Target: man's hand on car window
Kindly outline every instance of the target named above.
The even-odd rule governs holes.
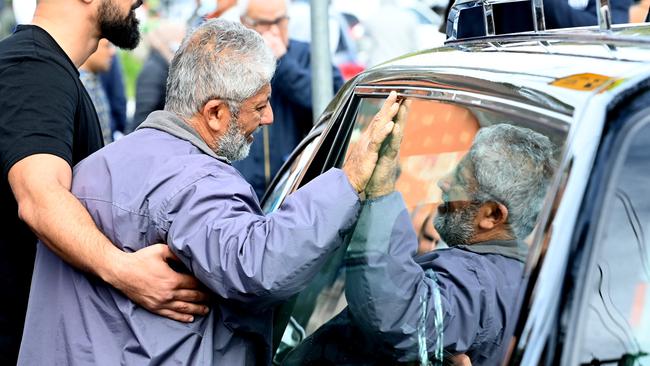
[[[116,266],[115,276],[120,279],[115,281],[115,286],[134,302],[153,313],[175,320],[183,322],[192,322],[195,315],[206,315],[210,309],[205,305],[209,297],[208,293],[197,279],[190,275],[176,272],[169,266],[168,262],[179,261],[168,246],[163,244],[156,244],[144,248],[132,253],[125,253],[120,264]]]
[[[394,191],[395,183],[397,178],[398,156],[407,117],[411,102],[407,100],[400,105],[392,132],[386,139],[382,145],[379,155],[378,162],[366,187],[365,193],[367,198],[374,198],[388,194]]]
[[[399,108],[399,103],[397,103],[397,95],[393,90],[388,97],[379,111],[375,116],[356,142],[351,144],[349,155],[342,168],[352,185],[359,193],[363,192],[374,169],[379,155],[379,151],[383,142],[393,129],[394,125],[393,119],[397,113]]]

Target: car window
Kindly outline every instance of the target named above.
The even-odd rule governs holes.
[[[501,348],[461,348],[483,336],[487,342],[497,338],[505,346],[509,339],[486,334],[510,329],[514,322],[514,299],[519,288],[528,249],[533,244],[532,233],[537,219],[536,213],[542,205],[566,140],[566,128],[547,123],[536,123],[534,113],[503,112],[495,109],[463,105],[419,98],[408,98],[401,103],[408,107],[403,140],[399,154],[395,185],[401,207],[394,215],[389,210],[365,219],[363,211],[355,229],[348,236],[349,247],[336,253],[318,278],[319,288],[310,287],[311,303],[302,302],[293,317],[308,337],[285,360],[286,365],[315,363],[333,364],[366,362],[376,357],[380,359],[407,362],[454,357],[458,353],[469,353],[476,359],[486,359],[482,353],[499,352]],[[479,196],[499,208],[499,201],[514,200],[503,190],[495,189],[490,193],[476,191],[476,174],[499,176],[499,172],[473,167],[468,154],[480,130],[485,137],[489,131],[504,130],[506,134],[527,134],[541,140],[550,165],[528,164],[530,169],[543,172],[548,179],[544,183],[520,181],[518,186],[535,185],[536,194],[529,207],[508,207],[511,217],[525,217],[525,224],[515,224],[519,229],[504,245],[505,252],[490,252],[485,254],[501,256],[493,260],[511,267],[508,273],[501,272],[493,278],[478,278],[470,273],[478,272],[480,261],[471,263],[465,271],[473,287],[482,284],[497,294],[488,300],[501,303],[493,312],[513,312],[511,320],[498,319],[499,325],[479,329],[494,320],[473,318],[477,328],[467,327],[462,338],[453,333],[465,327],[461,326],[447,334],[448,325],[465,304],[468,311],[486,312],[485,308],[471,308],[481,299],[468,297],[462,306],[445,289],[451,285],[445,265],[439,266],[432,258],[439,254],[462,250],[461,256],[467,254],[456,242],[451,250],[443,238],[453,238],[446,232],[442,236],[435,228],[449,228],[448,217],[440,213],[461,212],[464,205],[474,205]],[[382,105],[384,97],[361,97],[345,145],[341,147],[340,160],[341,164],[349,147],[361,140],[360,136]],[[387,253],[357,257],[351,254],[358,246],[358,232],[367,228],[367,238],[384,231],[388,241],[385,248],[369,248],[365,253]],[[522,178],[511,167],[506,169],[505,156],[492,156],[494,167],[502,167],[505,175],[493,181],[503,184]],[[361,305],[350,302],[349,296],[366,293]],[[406,267],[398,266],[394,273],[388,271],[395,269],[394,257],[404,262]],[[386,260],[376,270],[369,262]],[[468,261],[476,260],[470,247]],[[482,145],[491,145],[491,136]],[[502,297],[499,286],[507,289]],[[388,295],[382,291],[393,286]],[[404,272],[411,273],[413,277],[404,277]],[[499,358],[490,354],[492,362]],[[520,151],[529,148],[522,144]]]
[[[596,263],[590,270],[594,274],[592,283],[588,284],[589,296],[586,325],[580,337],[580,364],[589,364],[593,359],[605,363],[611,359],[613,364],[626,357],[626,361],[618,364],[635,365],[650,364],[650,271],[650,175],[650,171],[647,167],[650,156],[648,145],[650,141],[650,126],[646,126],[634,133],[629,149],[625,153],[623,166],[616,178],[615,188],[607,199],[610,205],[603,213],[605,220],[604,232],[597,240],[596,245],[599,251]]]

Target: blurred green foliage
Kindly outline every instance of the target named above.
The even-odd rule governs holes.
[[[123,75],[125,84],[126,92],[127,99],[135,99],[135,94],[136,84],[137,78],[142,68],[142,61],[135,57],[131,52],[119,50],[119,57],[120,61],[123,68]]]

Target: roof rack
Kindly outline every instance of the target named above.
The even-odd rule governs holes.
[[[455,41],[480,37],[527,32],[541,33],[547,29],[545,24],[543,0],[457,0],[451,8],[447,21],[447,41]],[[611,17],[609,0],[596,0],[598,24],[601,31],[609,31],[611,27]],[[516,13],[516,17],[511,16]]]

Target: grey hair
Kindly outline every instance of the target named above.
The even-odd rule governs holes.
[[[236,7],[237,5],[239,12],[240,17],[247,16],[248,9],[250,2],[250,0],[238,0],[237,3]],[[291,2],[291,0],[284,0],[286,8],[287,14],[289,13]]]
[[[524,239],[533,229],[548,186],[556,169],[557,164],[554,158],[554,147],[552,142],[545,136],[530,129],[506,124],[499,124],[480,129],[468,154],[474,166],[474,173],[478,183],[478,191],[476,199],[480,201],[497,201],[508,207],[509,215],[508,221],[517,239]]]
[[[260,35],[240,24],[220,19],[211,19],[191,31],[184,39],[172,60],[167,81],[165,110],[176,114],[182,118],[190,118],[196,113],[211,99],[222,99],[227,102],[233,114],[237,114],[240,103],[258,93],[261,88],[270,83],[276,67],[276,59]]]

